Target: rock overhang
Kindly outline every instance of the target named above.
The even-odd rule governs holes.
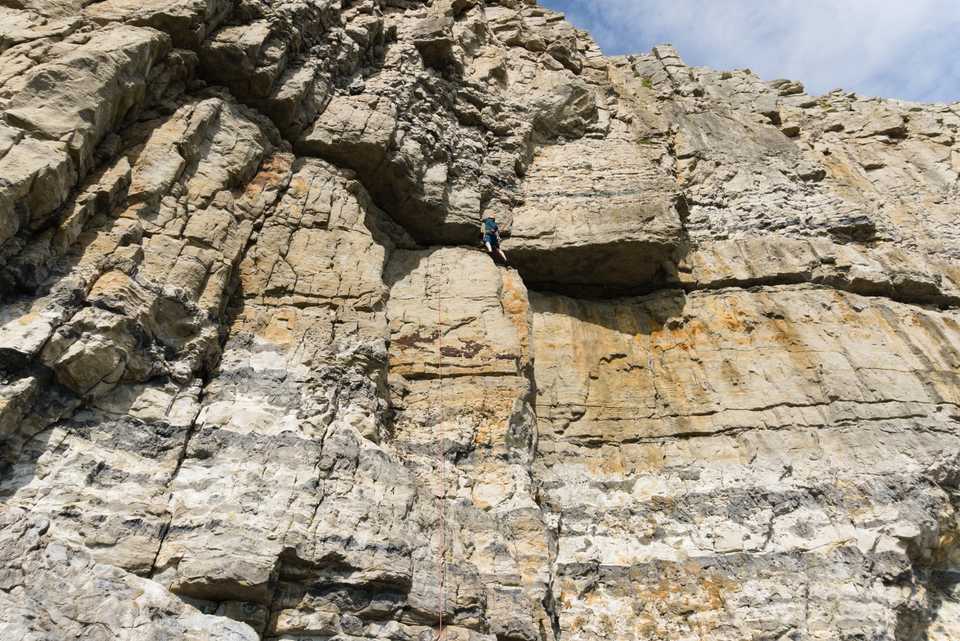
[[[613,296],[647,292],[676,284],[676,265],[684,246],[685,201],[675,181],[658,163],[667,150],[664,144],[649,141],[638,142],[629,137],[617,139],[583,140],[541,148],[527,172],[521,187],[523,204],[511,212],[511,226],[504,247],[513,262],[533,288],[572,291],[582,288],[585,295]]]

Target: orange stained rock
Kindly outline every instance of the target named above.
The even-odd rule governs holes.
[[[102,275],[94,284],[90,291],[89,296],[94,297],[102,296],[113,292],[131,284],[131,278],[126,274],[117,270],[113,270]]]
[[[285,182],[290,174],[295,158],[292,154],[278,153],[271,155],[264,159],[257,173],[245,187],[244,192],[248,196],[272,187],[280,186]],[[291,180],[290,188],[293,188],[293,181]]]
[[[266,325],[256,333],[258,336],[277,345],[290,345],[299,334],[299,315],[297,309],[285,308],[274,308]]]

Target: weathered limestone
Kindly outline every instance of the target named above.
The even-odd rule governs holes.
[[[381,482],[403,483],[405,471],[375,446],[383,421],[385,384],[378,369],[385,357],[382,335],[384,287],[380,279],[390,242],[377,227],[379,214],[356,183],[343,178],[330,166],[318,161],[295,161],[288,171],[284,194],[264,221],[257,240],[240,267],[242,299],[216,376],[206,388],[193,436],[170,494],[171,525],[156,559],[157,578],[178,593],[213,602],[244,601],[259,607],[258,628],[280,624],[269,619],[271,608],[294,608],[282,618],[296,614],[298,580],[344,580],[360,589],[368,582],[410,587],[410,536],[402,516],[412,500],[413,486],[399,486],[386,497],[377,498]],[[341,528],[351,531],[349,553]],[[355,262],[360,254],[369,261],[359,270]],[[237,470],[231,477],[222,477],[224,466]],[[211,491],[220,498],[213,505],[206,500]],[[297,628],[288,620],[287,632]]]
[[[552,626],[544,605],[550,578],[547,566],[553,544],[542,518],[530,469],[536,435],[532,409],[530,315],[526,288],[514,272],[499,271],[483,253],[461,249],[442,249],[434,251],[397,252],[385,276],[392,284],[389,304],[391,400],[396,410],[393,439],[408,465],[413,465],[420,480],[437,497],[423,507],[436,520],[437,502],[443,505],[442,538],[430,541],[429,553],[414,567],[428,577],[428,590],[413,588],[421,607],[432,611],[440,595],[435,579],[437,558],[447,558],[448,620],[470,626],[472,621],[485,622],[491,634],[512,639],[537,640]]]
[[[83,15],[99,24],[122,22],[139,26],[150,27],[166,33],[170,36],[175,47],[190,49],[197,49],[211,32],[227,17],[236,4],[235,0],[120,0],[102,0],[84,7]]]
[[[203,614],[154,583],[111,566],[97,563],[87,551],[68,544],[51,535],[48,522],[41,518],[32,518],[22,510],[11,510],[0,514],[0,561],[4,567],[0,597],[0,631],[8,638],[50,638],[51,632],[61,639],[66,635],[93,640],[156,640],[172,638],[195,639],[199,641],[254,641],[258,638],[252,629],[242,623]]]
[[[11,408],[32,407],[33,420],[13,425],[5,440],[13,451],[13,464],[3,482],[5,495],[14,492],[8,504],[48,515],[71,513],[72,517],[51,520],[51,531],[89,547],[98,559],[140,574],[150,573],[168,525],[166,488],[177,473],[200,406],[201,377],[220,358],[218,327],[225,309],[230,275],[254,227],[279,186],[265,153],[270,143],[238,105],[215,98],[187,101],[174,115],[125,130],[124,154],[88,190],[90,207],[67,216],[52,235],[39,237],[9,264],[10,276],[23,287],[54,277],[49,296],[11,306],[0,335],[12,378],[34,382],[11,400]],[[23,254],[41,259],[45,272],[23,272]],[[35,360],[29,380],[15,365]]]
[[[947,552],[956,522],[949,495],[931,476],[930,469],[957,446],[958,317],[822,289],[781,287],[760,292],[674,293],[606,304],[539,295],[533,298],[540,449],[538,468],[560,536],[553,598],[563,605],[559,624],[564,637],[743,639],[764,637],[835,638],[854,632],[884,638],[918,623],[936,603],[935,585],[920,582]],[[864,577],[875,572],[887,578],[881,588]],[[774,617],[756,617],[757,598]],[[887,481],[880,485],[862,475],[865,468]]]
[[[337,97],[332,99],[319,119],[300,141],[298,148],[302,151],[326,158],[333,162],[348,165],[357,170],[366,173],[374,172],[380,168],[392,143],[397,124],[395,107],[389,100],[373,97],[361,96],[357,97]]]
[[[685,257],[679,267],[679,280],[689,289],[717,289],[735,286],[743,287],[797,283],[818,283],[859,294],[881,296],[904,302],[956,307],[960,299],[960,273],[955,263],[904,250],[891,243],[879,243],[869,250],[850,244],[840,244],[824,239],[801,240],[786,238],[759,238],[703,243]]]
[[[35,231],[42,227],[53,212],[66,201],[77,180],[92,167],[94,149],[104,136],[118,127],[126,116],[144,104],[147,96],[147,81],[169,49],[169,38],[160,32],[132,27],[118,26],[104,29],[96,42],[63,46],[59,51],[37,61],[15,47],[4,52],[0,57],[11,63],[26,58],[15,75],[0,78],[0,107],[3,111],[4,150],[0,157],[4,188],[0,201],[0,247],[4,246],[22,227]]]
[[[777,81],[765,84],[747,71],[724,72],[686,67],[673,52],[669,65],[655,55],[632,58],[627,75],[641,76],[659,95],[675,95],[670,108],[682,113],[676,139],[677,171],[691,204],[688,228],[692,238],[699,241],[746,237],[762,233],[806,237],[828,234],[842,242],[886,240],[928,253],[955,256],[949,200],[956,191],[957,170],[952,161],[959,125],[956,111],[947,106],[924,106],[862,98],[838,91],[819,98],[805,95],[801,84]],[[783,122],[791,123],[790,137],[784,134]]]
[[[960,197],[960,109],[867,99],[840,92],[814,99],[798,82],[687,67],[671,46],[638,56],[606,59],[588,36],[530,0],[272,0],[17,0],[0,10],[0,628],[3,638],[470,641],[863,639],[948,641],[960,637],[957,495],[960,490],[960,277],[956,203]],[[496,211],[513,268],[498,267],[478,246],[480,216]]]
[[[598,128],[597,80],[580,76],[580,51],[596,50],[592,42],[571,40],[570,28],[544,31],[531,46],[518,50],[519,43],[497,35],[510,27],[525,31],[543,22],[544,11],[536,7],[513,9],[469,3],[446,10],[444,2],[433,6],[408,10],[401,21],[394,13],[383,23],[398,34],[399,42],[385,49],[376,73],[366,73],[342,95],[335,96],[295,144],[299,153],[315,155],[357,171],[379,206],[404,225],[419,242],[474,243],[478,217],[488,206],[508,207],[516,200],[518,184],[536,141],[565,137],[578,138]],[[566,69],[552,54],[542,53],[550,44],[554,53],[578,69]],[[367,26],[372,22],[353,15],[350,25]],[[360,36],[357,43],[367,47],[370,36]],[[379,35],[379,25],[374,23],[373,35]]]
[[[677,255],[682,241],[681,198],[675,183],[656,162],[666,151],[658,145],[641,145],[628,140],[620,142],[586,140],[542,149],[534,160],[524,182],[524,205],[514,211],[511,238],[503,245],[528,282],[540,288],[610,293],[651,290],[673,280]]]

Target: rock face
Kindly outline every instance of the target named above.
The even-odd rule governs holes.
[[[11,0],[0,7],[0,636],[4,639],[415,640],[952,640],[960,633],[960,106],[910,104],[838,92],[811,98],[797,82],[688,67],[670,46],[637,56],[605,58],[588,36],[530,0]],[[498,267],[479,247],[479,219],[497,212],[513,268]]]

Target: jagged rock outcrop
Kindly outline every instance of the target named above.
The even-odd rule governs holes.
[[[642,55],[606,59],[588,36],[530,0],[0,0],[0,630],[4,639],[396,640],[807,639],[947,640],[960,637],[960,310],[960,107],[868,99],[841,92],[811,98],[799,82],[688,67],[670,46]],[[480,218],[497,212],[514,268],[499,267],[478,247]]]
[[[51,536],[48,520],[31,518],[22,510],[13,509],[0,514],[0,557],[4,565],[0,602],[5,610],[0,629],[7,638],[28,639],[58,638],[154,640],[174,638],[203,640],[226,639],[233,641],[253,641],[258,637],[248,626],[225,617],[203,614],[154,582],[93,560],[90,553]]]

